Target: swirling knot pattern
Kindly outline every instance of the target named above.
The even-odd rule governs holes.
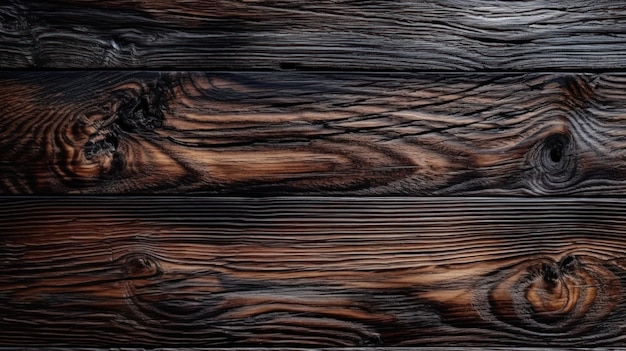
[[[535,337],[540,336],[556,338],[563,341],[588,333],[597,332],[598,322],[608,317],[621,298],[621,282],[611,265],[594,257],[569,255],[558,261],[548,258],[529,260],[509,266],[488,277],[476,291],[474,305],[489,307],[480,311],[481,317],[494,323],[498,328]]]
[[[579,183],[581,172],[578,157],[579,152],[576,148],[576,143],[571,134],[558,133],[549,136],[539,143],[528,152],[527,158],[530,168],[529,173],[525,175],[529,180],[534,188],[543,193],[548,194],[562,190]]]

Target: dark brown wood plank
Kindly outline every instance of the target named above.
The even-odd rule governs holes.
[[[0,68],[52,67],[59,68],[119,68],[232,69],[356,69],[379,70],[535,70],[626,69],[626,9],[623,4],[612,0],[586,1],[579,0],[557,3],[542,0],[486,2],[480,0],[390,1],[368,1],[334,0],[312,1],[269,0],[247,1],[223,0],[218,1],[40,0],[7,0],[0,5]]]
[[[560,199],[434,198],[155,198],[4,198],[0,205],[0,346],[171,347],[201,346],[258,347],[417,346],[625,346],[626,289],[625,256],[626,201],[615,199]]]
[[[318,195],[591,195],[616,196],[626,194],[626,98],[626,74],[395,74],[160,72],[1,72],[0,81],[0,192],[4,194],[146,194],[151,193],[269,195],[283,194]]]

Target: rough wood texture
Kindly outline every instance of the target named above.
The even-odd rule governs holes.
[[[541,0],[523,1],[440,0],[430,1],[372,1],[330,0],[316,1],[260,0],[251,1],[101,0],[4,0],[0,6],[0,68],[44,67],[67,68],[109,68],[292,69],[442,70],[505,70],[626,69],[626,6],[614,0],[551,2]]]
[[[5,347],[114,348],[213,348],[241,349],[350,347],[354,350],[406,350],[410,346],[449,346],[440,350],[471,346],[564,348],[626,346],[626,256],[625,251],[626,201],[620,199],[402,198],[317,198],[309,196],[418,195],[536,195],[625,196],[626,192],[626,73],[626,10],[626,5],[610,0],[565,2],[454,0],[412,1],[292,0],[6,0],[0,2],[0,195],[61,194],[309,195],[305,198],[101,197],[0,197],[0,351]],[[78,72],[10,72],[31,69],[85,69]]]
[[[593,346],[626,346],[623,318],[625,314],[626,258],[623,245],[626,225],[626,202],[621,200],[573,200],[415,199],[276,198],[272,199],[142,198],[4,199],[0,204],[0,266],[0,344],[18,346],[60,346],[123,347],[248,346],[293,347],[458,345]]]
[[[0,190],[4,194],[59,194],[186,193],[264,195],[279,194],[362,195],[626,195],[626,98],[626,74],[383,74],[289,73],[15,72],[1,72],[0,79]]]

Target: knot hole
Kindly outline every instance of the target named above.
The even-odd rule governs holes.
[[[147,255],[143,254],[133,254],[125,257],[123,264],[123,270],[125,274],[128,278],[146,278],[153,277],[161,275],[162,271],[160,267],[155,259]]]
[[[551,148],[549,152],[550,158],[553,162],[557,163],[560,162],[563,156],[563,145],[559,144],[554,144]]]
[[[550,161],[554,164],[565,162],[564,158],[568,156],[571,152],[570,139],[567,135],[561,134],[553,134],[546,138],[544,142],[544,157]]]
[[[577,155],[576,143],[573,138],[569,133],[560,132],[544,136],[529,152],[528,156],[532,165],[532,173],[528,175],[529,179],[533,179],[533,186],[538,188],[545,192],[556,191],[567,187],[576,184],[577,180],[580,175],[579,162]]]

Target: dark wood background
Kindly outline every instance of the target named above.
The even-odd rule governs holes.
[[[0,348],[169,348],[176,349],[395,348],[415,347],[540,348],[626,347],[626,93],[626,4],[619,1],[436,1],[156,0],[86,0],[44,1],[8,0],[0,3]]]

